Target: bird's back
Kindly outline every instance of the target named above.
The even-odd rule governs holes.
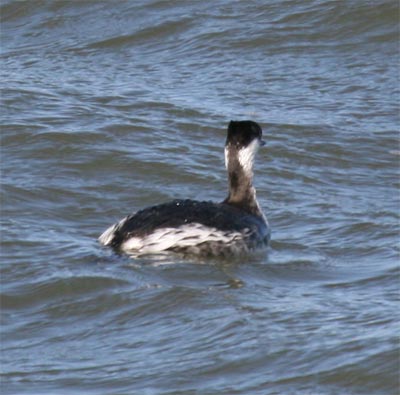
[[[205,249],[207,242],[216,243],[217,241],[246,238],[246,243],[258,244],[267,243],[269,236],[268,227],[263,218],[247,212],[231,205],[224,203],[216,203],[204,201],[184,200],[175,200],[167,203],[147,208],[125,218],[104,233],[102,243],[118,249],[128,250],[127,245],[132,250],[136,246],[143,249],[144,244],[156,244],[156,235],[164,240],[164,250],[184,251],[190,246],[202,244]],[[169,235],[176,242],[167,243]]]

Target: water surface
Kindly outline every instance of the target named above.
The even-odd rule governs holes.
[[[149,0],[132,2],[4,1],[1,6],[2,141],[1,156],[2,192],[2,259],[1,390],[3,394],[328,394],[397,394],[399,390],[399,134],[399,7],[397,1],[264,1],[166,2]],[[223,151],[226,126],[231,119],[253,119],[261,124],[267,144],[257,157],[255,181],[258,197],[272,226],[272,242],[267,254],[237,261],[193,261],[177,257],[132,259],[101,248],[95,239],[109,225],[135,210],[175,198],[222,200],[226,193]]]

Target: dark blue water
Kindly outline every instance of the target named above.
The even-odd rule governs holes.
[[[1,390],[2,394],[393,394],[399,393],[399,212],[400,206],[399,85],[399,4],[395,1],[264,1],[166,2],[149,0],[133,2],[3,1],[1,5],[1,194]],[[226,126],[231,119],[253,119],[262,125],[267,146],[258,155],[254,173],[257,194],[272,227],[272,242],[267,254],[237,261],[189,260],[177,257],[132,259],[101,248],[96,239],[105,228],[135,209],[177,198],[221,201],[227,192],[223,153]]]

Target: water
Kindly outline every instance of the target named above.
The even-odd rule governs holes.
[[[399,7],[396,1],[239,1],[191,2],[142,0],[129,2],[3,1],[1,7],[2,138],[1,159],[2,187],[2,257],[1,394],[397,394],[399,390],[399,142]],[[178,257],[131,259],[101,248],[95,239],[111,223],[140,208],[178,197],[220,201],[226,194],[226,177],[223,165],[224,132],[230,119],[253,119],[263,126],[267,146],[257,156],[255,185],[272,228],[272,241],[268,254],[234,262],[184,260]]]

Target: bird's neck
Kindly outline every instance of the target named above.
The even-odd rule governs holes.
[[[251,213],[262,217],[263,215],[257,200],[255,188],[253,186],[253,166],[255,151],[253,147],[241,149],[239,150],[234,147],[227,146],[225,149],[225,159],[228,175],[229,194],[224,203],[235,206]]]

